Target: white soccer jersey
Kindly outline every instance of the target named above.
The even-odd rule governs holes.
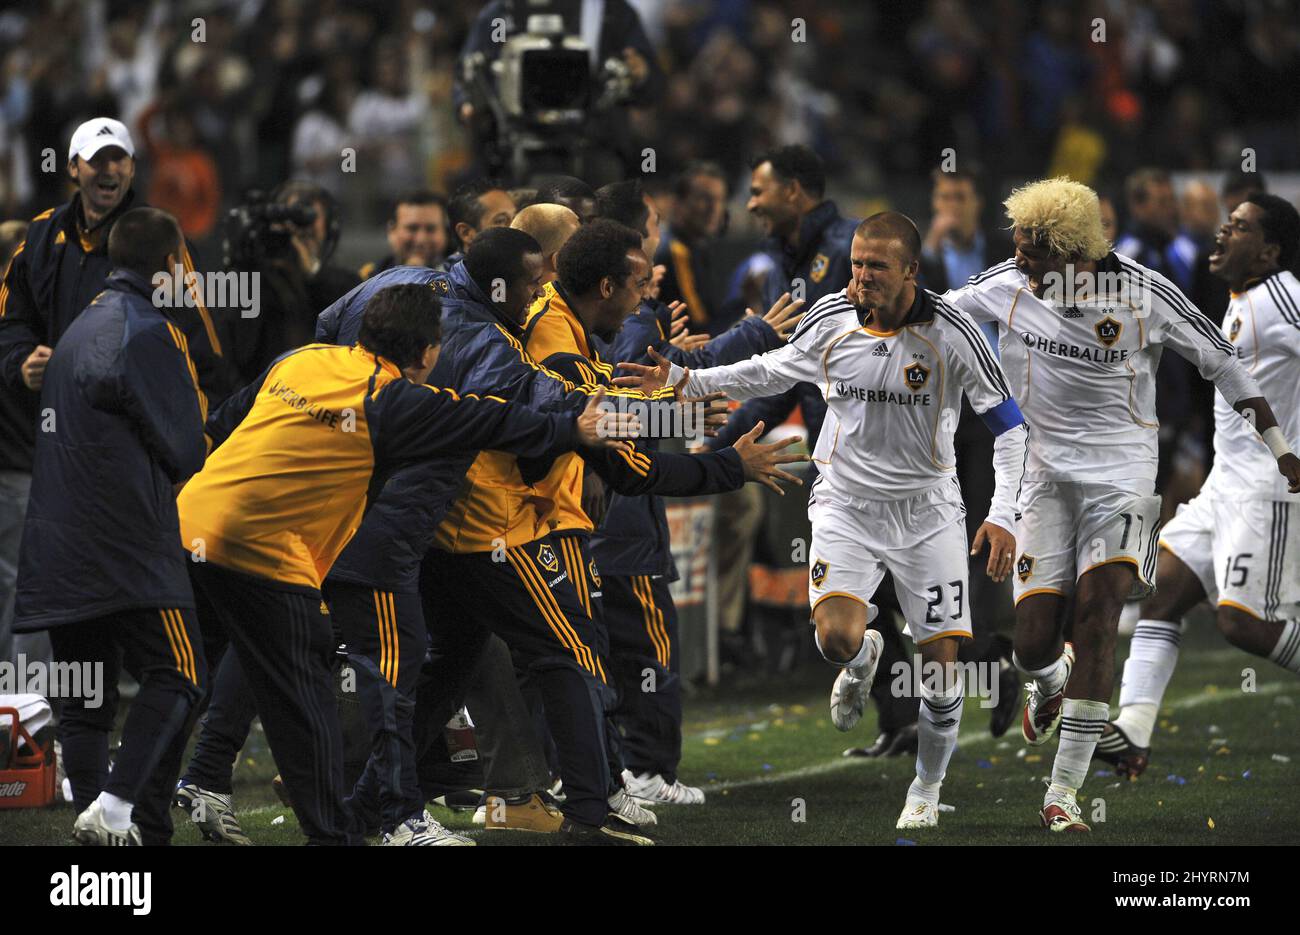
[[[1274,274],[1240,294],[1233,294],[1221,329],[1272,408],[1283,433],[1293,448],[1300,444],[1300,281],[1289,271]],[[1276,460],[1253,426],[1232,408],[1221,393],[1215,393],[1215,464],[1202,490],[1215,499],[1300,501],[1300,495],[1288,493],[1286,479],[1278,472]]]
[[[1113,252],[1098,263],[1100,298],[1080,298],[1078,304],[1058,305],[1033,296],[1026,277],[1010,259],[972,278],[965,287],[945,293],[945,300],[970,314],[977,321],[998,323],[1000,358],[1014,394],[1032,429],[1025,481],[1099,481],[1155,478],[1157,463],[1156,370],[1162,348],[1167,344],[1187,359],[1232,402],[1260,395],[1257,385],[1236,356],[1232,344],[1162,275]]]
[[[939,485],[955,473],[953,434],[959,418],[963,390],[1002,443],[995,457],[997,489],[988,518],[1008,529],[1014,528],[1015,500],[1023,466],[1023,422],[1006,380],[987,341],[970,317],[921,289],[901,328],[885,332],[864,325],[843,291],[820,299],[806,314],[786,346],[732,365],[691,371],[687,395],[723,392],[737,400],[776,394],[803,380],[819,386],[829,408],[813,457],[826,485],[845,496],[870,500],[900,500]],[[669,380],[678,381],[682,372],[676,366]]]

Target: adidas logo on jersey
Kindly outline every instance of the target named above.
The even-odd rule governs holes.
[[[1076,307],[1072,306],[1063,309],[1063,317],[1069,319],[1079,319],[1084,317],[1084,313]]]
[[[887,358],[892,356],[890,351],[886,343],[882,341],[873,349],[871,356]]]

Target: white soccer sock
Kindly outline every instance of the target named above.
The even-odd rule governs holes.
[[[105,791],[100,793],[97,799],[100,804],[106,825],[114,831],[125,831],[130,828],[133,803]]]
[[[1041,669],[1030,669],[1024,666],[1013,650],[1013,661],[1019,671],[1035,682],[1040,693],[1044,695],[1051,695],[1061,690],[1065,685],[1067,674],[1062,658],[1058,655],[1049,665]]]
[[[938,806],[940,799],[941,782],[926,783],[918,776],[911,781],[907,795],[907,800],[921,799],[936,807]]]
[[[815,643],[819,651],[829,663],[839,668],[848,668],[850,677],[861,678],[861,668],[868,663],[874,650],[874,643],[867,637],[867,633],[864,629],[861,644],[854,657],[846,662],[829,658],[821,643],[818,631],[814,628]]]
[[[1061,723],[1058,731],[1059,743],[1053,767],[1049,796],[1054,792],[1068,791],[1074,794],[1081,787],[1086,777],[1096,744],[1109,717],[1109,707],[1106,702],[1066,698],[1063,702]]]
[[[1269,655],[1269,659],[1291,672],[1300,675],[1300,618],[1293,618],[1285,621],[1280,639]]]
[[[1124,665],[1120,693],[1120,712],[1115,721],[1135,746],[1149,747],[1159,707],[1177,662],[1182,630],[1182,624],[1166,621],[1141,619],[1134,629],[1129,656]]]
[[[918,724],[918,748],[915,772],[920,782],[933,787],[932,803],[937,805],[939,785],[945,776],[949,761],[956,746],[964,699],[962,680],[960,674],[950,688],[936,692],[922,682]]]

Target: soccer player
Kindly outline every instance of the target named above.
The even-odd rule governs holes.
[[[335,645],[320,591],[324,577],[359,525],[372,479],[398,464],[490,447],[538,457],[579,446],[621,445],[622,426],[613,424],[614,437],[604,437],[594,401],[575,422],[572,414],[540,415],[492,398],[462,397],[423,384],[436,360],[440,339],[438,319],[427,306],[434,294],[418,288],[428,302],[411,301],[399,290],[381,290],[366,306],[356,346],[309,345],[280,357],[259,380],[234,395],[207,423],[213,449],[203,470],[188,482],[179,499],[182,541],[196,559],[191,574],[229,632],[300,825],[312,843],[341,844],[355,840],[341,796],[342,742],[328,664]],[[448,458],[445,468],[457,477],[462,463]]]
[[[1221,330],[1266,396],[1275,403],[1280,426],[1265,440],[1217,393],[1215,401],[1214,466],[1199,495],[1182,507],[1161,533],[1156,571],[1160,590],[1145,602],[1122,674],[1119,715],[1103,729],[1094,756],[1114,765],[1120,775],[1137,777],[1147,766],[1157,712],[1178,658],[1182,617],[1203,599],[1215,603],[1218,628],[1231,644],[1300,674],[1300,498],[1272,468],[1287,439],[1300,439],[1300,283],[1290,271],[1300,250],[1300,216],[1290,203],[1274,195],[1250,193],[1219,231],[1209,258],[1210,270],[1228,284],[1232,297]]]
[[[623,778],[628,793],[651,804],[704,804],[704,791],[681,783],[676,774],[681,755],[682,713],[676,611],[668,583],[676,577],[663,498],[653,495],[631,497],[614,493],[607,499],[599,478],[588,471],[571,478],[581,485],[584,521],[571,514],[565,517],[579,553],[587,549],[586,531],[592,527],[588,581],[592,607],[601,611],[610,642],[611,676],[619,697],[613,716],[622,736]],[[684,325],[686,315],[679,302],[673,309],[646,297],[608,342],[594,332],[586,357],[574,341],[563,339],[574,332],[561,326],[543,349],[557,355],[542,361],[562,373],[582,362],[597,368],[600,361],[643,360],[648,345],[683,366],[705,366],[733,362],[780,346],[798,322],[801,303],[782,302],[766,316],[749,315],[731,329],[693,352],[686,352],[670,343],[675,311]],[[598,193],[598,214],[641,233],[642,253],[654,257],[660,236],[658,211],[637,180],[604,185]],[[642,690],[646,669],[655,673],[654,691]],[[654,439],[637,443],[652,450]]]
[[[989,515],[976,533],[971,553],[989,543],[988,575],[1002,581],[1010,571],[1015,547],[1012,528],[1027,436],[1024,421],[991,349],[971,318],[915,284],[922,241],[910,218],[887,211],[867,218],[854,231],[849,254],[854,289],[826,296],[807,313],[786,347],[725,367],[686,371],[657,356],[657,374],[688,394],[720,392],[743,399],[780,393],[802,380],[818,386],[827,402],[828,416],[813,456],[821,474],[810,491],[809,514],[813,529],[809,590],[816,644],[826,660],[840,669],[831,696],[831,717],[839,730],[850,730],[860,720],[884,643],[878,631],[867,628],[877,611],[870,601],[886,572],[891,572],[908,628],[923,658],[916,769],[897,828],[937,826],[940,788],[956,741],[964,697],[963,679],[956,665],[959,639],[970,639],[967,536],[962,501],[954,464],[954,438],[963,392],[996,436],[994,454],[996,485]],[[644,378],[650,367],[623,365]]]
[[[604,728],[607,672],[601,633],[593,621],[589,595],[579,591],[587,575],[567,548],[550,534],[562,509],[577,509],[581,490],[565,490],[562,504],[537,485],[552,465],[485,451],[470,468],[460,495],[441,525],[421,576],[421,589],[448,610],[434,647],[447,658],[476,659],[489,632],[498,632],[512,648],[529,685],[540,687],[547,723],[559,755],[565,794],[563,835],[587,842],[649,844],[634,822],[651,823],[654,814],[637,806],[613,780],[608,762]],[[553,405],[556,398],[610,384],[607,375],[578,360],[571,372],[584,374],[575,381],[539,364],[526,349],[522,320],[509,321],[481,283],[464,281],[453,269],[453,284],[467,296],[448,311],[461,319],[441,358],[437,378],[461,392],[492,391],[535,406]],[[614,328],[637,306],[650,269],[636,233],[600,218],[579,229],[560,252],[555,319],[580,330],[585,344],[587,315],[599,331]],[[778,446],[760,446],[749,438],[722,452],[695,457],[642,451],[584,458],[616,489],[629,494],[691,495],[736,487],[778,473]],[[583,318],[570,311],[563,294],[577,294]],[[535,252],[528,260],[541,275],[541,255]],[[611,388],[611,395],[645,396]]]
[[[1295,489],[1300,487],[1300,461],[1279,442],[1274,414],[1232,346],[1163,276],[1113,252],[1103,234],[1097,194],[1082,184],[1059,178],[1036,182],[1014,191],[1004,204],[1013,226],[1015,255],[944,297],[979,321],[998,322],[1002,361],[1033,428],[1021,496],[1014,584],[1017,620],[1014,649],[1017,665],[1030,679],[1021,727],[1027,743],[1041,745],[1060,729],[1060,742],[1040,818],[1051,832],[1087,832],[1076,798],[1108,714],[1118,619],[1125,600],[1146,597],[1154,583],[1160,500],[1154,493],[1157,460],[1156,367],[1166,344],[1194,363],[1237,413],[1251,413],[1256,431],[1272,442],[1276,465]],[[1072,643],[1062,643],[1063,610],[1073,594]]]
[[[65,330],[44,372],[41,400],[48,419],[36,437],[32,498],[21,545],[16,614],[18,631],[48,630],[57,663],[101,665],[107,698],[96,706],[84,695],[65,699],[60,707],[60,739],[78,813],[73,834],[78,843],[100,845],[167,844],[172,836],[167,799],[185,747],[189,714],[202,695],[206,667],[184,555],[174,548],[179,531],[174,486],[186,482],[204,462],[203,405],[185,335],[170,315],[152,305],[153,276],[179,266],[185,246],[175,218],[155,208],[136,208],[117,216],[106,248],[114,268],[103,290]],[[121,746],[110,772],[108,743],[116,712],[118,672],[122,664],[142,683],[124,724]]]

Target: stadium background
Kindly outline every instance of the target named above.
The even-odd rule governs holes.
[[[960,164],[979,165],[985,230],[997,237],[1001,197],[1022,180],[1065,172],[1111,196],[1124,229],[1123,179],[1141,165],[1173,171],[1179,190],[1195,178],[1214,184],[1250,152],[1271,190],[1295,200],[1300,194],[1300,11],[1289,0],[1103,0],[1066,4],[1020,0],[901,2],[793,2],[629,0],[641,15],[668,81],[660,101],[631,115],[636,145],[655,148],[658,170],[644,179],[668,216],[673,173],[692,159],[716,160],[731,178],[728,228],[720,252],[722,274],[759,247],[760,230],[744,211],[750,157],[775,144],[807,143],[826,160],[830,196],[845,214],[858,216],[889,205],[928,224],[930,173],[949,146]],[[252,188],[269,189],[291,177],[317,180],[339,198],[342,233],[335,261],[353,268],[383,255],[385,206],[395,193],[423,185],[445,193],[477,172],[473,147],[451,104],[457,57],[480,5],[462,2],[127,2],[36,0],[0,13],[0,219],[25,219],[69,197],[65,151],[72,128],[91,116],[116,115],[130,126],[138,146],[137,192],[182,218],[202,269],[220,265],[220,218]],[[784,735],[783,730],[825,731],[823,669],[814,679],[791,675],[779,703],[745,693],[688,714],[686,761],[732,782],[739,798],[777,773],[801,792],[835,784],[834,733]],[[1217,782],[1261,780],[1260,799],[1279,797],[1289,770],[1279,758],[1295,686],[1270,671],[1262,711],[1227,710],[1193,727],[1167,782],[1177,790],[1210,768],[1196,802],[1209,809]],[[678,530],[707,530],[706,505],[681,504],[672,514],[680,568],[702,602],[684,616],[686,674],[703,676],[709,553]],[[1170,711],[1201,711],[1206,695],[1231,689],[1241,658],[1210,638],[1190,643],[1201,654],[1176,681]],[[798,608],[784,607],[749,641],[764,673],[789,669],[811,650]],[[804,530],[801,494],[776,501],[764,533],[774,565],[784,544]],[[953,764],[962,782],[997,773],[999,755],[971,751]],[[1256,733],[1234,751],[1250,759],[1245,769],[1224,767],[1235,723]],[[355,132],[370,110],[402,114],[383,134]],[[880,788],[895,788],[911,766],[896,761],[882,768]],[[1294,808],[1278,804],[1283,838],[1300,823]],[[341,150],[357,150],[357,172],[339,172]],[[250,805],[267,813],[266,835],[272,835],[269,798],[249,795]],[[760,756],[717,751],[733,743],[761,747]],[[790,41],[794,18],[806,20],[806,42]],[[196,16],[204,23],[204,42],[191,41]],[[1105,42],[1093,41],[1091,23],[1105,24]],[[1145,803],[1157,825],[1163,801]],[[42,171],[46,149],[54,151],[53,170]],[[873,834],[893,838],[883,823]]]

